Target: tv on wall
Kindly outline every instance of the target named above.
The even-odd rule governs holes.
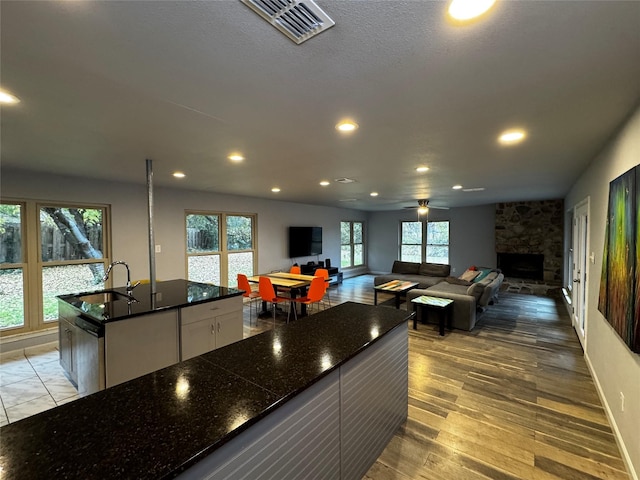
[[[289,229],[289,257],[292,258],[316,255],[322,254],[322,227],[301,227],[291,226]]]

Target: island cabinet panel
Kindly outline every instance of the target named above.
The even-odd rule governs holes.
[[[105,325],[105,343],[106,387],[110,387],[174,364],[179,361],[179,348],[178,321],[177,308],[166,311],[134,317],[123,321],[112,322]]]
[[[186,360],[243,339],[242,313],[242,297],[238,296],[212,302],[181,308],[180,313],[181,361]]]
[[[342,447],[341,470],[343,479],[361,479],[384,450],[399,426],[406,420],[408,413],[408,324],[398,327],[384,338],[341,367],[341,412],[342,418],[340,443]]]
[[[176,478],[180,480],[206,479],[211,480],[259,480],[340,479],[340,407],[339,374],[336,370],[294,398],[249,429],[236,437]],[[238,417],[236,421],[241,422],[242,418]]]

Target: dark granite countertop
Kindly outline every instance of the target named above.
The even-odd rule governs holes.
[[[314,315],[105,390],[0,428],[0,464],[3,479],[141,479],[164,479],[173,478],[288,401],[408,319],[409,312],[348,302]]]
[[[98,303],[83,302],[79,297],[93,293],[87,292],[57,296],[60,300],[64,301],[80,311],[82,315],[100,325],[109,322],[174,308],[178,308],[227,298],[242,295],[242,290],[180,279],[166,281],[160,281],[156,283],[156,294],[151,294],[151,284],[141,284],[134,289],[131,296],[133,300],[129,301],[123,299]],[[115,287],[107,290],[127,295],[126,287]]]

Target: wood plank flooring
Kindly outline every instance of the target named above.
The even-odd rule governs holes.
[[[410,328],[409,349],[409,394],[408,419],[366,475],[363,480],[465,480],[560,479],[564,480],[629,479],[609,424],[586,365],[580,345],[561,300],[557,298],[503,292],[500,296],[500,302],[487,310],[472,332],[456,330],[439,337],[437,325],[419,323],[417,332]],[[346,280],[340,287],[331,289],[332,305],[350,300],[373,305],[373,276],[365,275]],[[271,319],[248,325],[248,306],[245,310],[245,335],[251,335],[272,327]],[[389,295],[387,305],[392,305],[393,296]],[[378,300],[387,300],[383,293]]]

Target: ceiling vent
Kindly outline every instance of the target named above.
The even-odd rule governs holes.
[[[355,183],[356,181],[356,180],[345,177],[340,178],[334,179],[335,182],[344,184]]]
[[[240,0],[296,43],[300,44],[308,39],[333,26],[335,22],[311,0]]]

